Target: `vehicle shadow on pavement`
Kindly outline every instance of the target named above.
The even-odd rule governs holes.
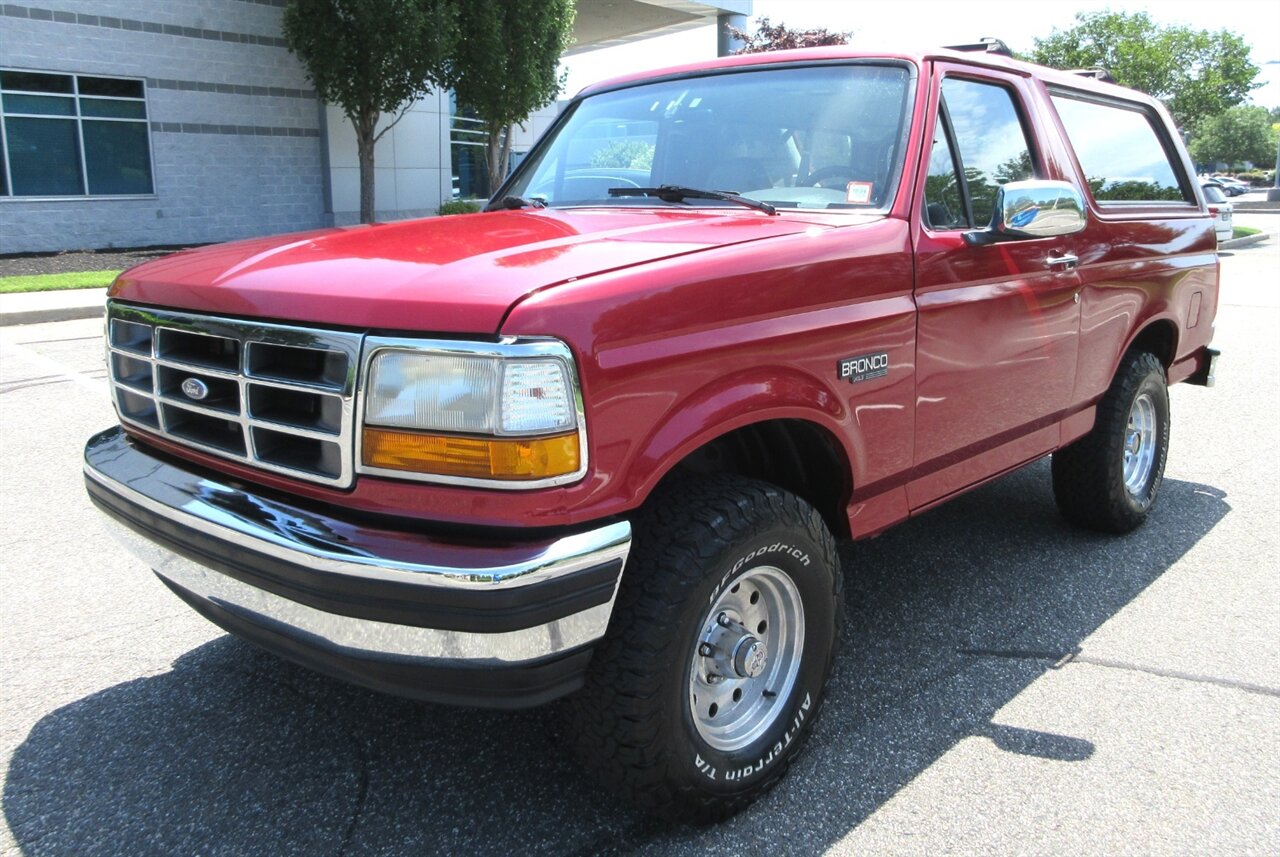
[[[1221,490],[1167,479],[1156,515],[1136,534],[1118,539],[1078,532],[1062,522],[1054,508],[1044,461],[976,491],[868,542],[842,545],[847,587],[846,633],[824,713],[808,749],[776,790],[733,822],[712,829],[670,828],[648,819],[592,786],[563,753],[559,706],[513,713],[450,709],[386,697],[323,678],[225,636],[186,653],[167,673],[123,683],[56,710],[38,723],[11,759],[2,809],[26,857],[203,854],[249,855],[404,854],[816,853],[843,837],[959,741],[978,735],[1006,751],[1074,765],[1094,754],[1089,740],[994,723],[997,711],[1037,678],[1069,658],[1085,638],[1156,580],[1230,511]]]

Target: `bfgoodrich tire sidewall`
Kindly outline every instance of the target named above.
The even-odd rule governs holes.
[[[821,544],[790,528],[780,527],[767,530],[722,555],[679,617],[682,657],[669,667],[670,683],[674,698],[668,710],[676,713],[672,727],[676,757],[673,770],[700,788],[727,793],[749,790],[784,769],[788,760],[800,747],[819,711],[832,661],[836,623],[833,575],[839,574]],[[761,737],[740,749],[727,752],[711,747],[697,733],[689,703],[689,672],[703,618],[720,593],[754,569],[764,566],[777,568],[789,576],[798,590],[804,611],[805,633],[800,666],[788,697],[780,702],[783,710]]]
[[[1162,373],[1150,371],[1140,380],[1126,403],[1125,420],[1118,427],[1114,441],[1115,489],[1134,514],[1144,515],[1155,501],[1162,483],[1167,457],[1170,432],[1170,406],[1167,387]],[[1127,416],[1134,404],[1143,394],[1147,394],[1153,402],[1157,420],[1156,453],[1149,479],[1139,494],[1130,493],[1124,483],[1123,450],[1128,423]]]

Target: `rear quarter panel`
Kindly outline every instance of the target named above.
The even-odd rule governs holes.
[[[1175,331],[1174,354],[1160,356],[1170,365],[1211,342],[1217,303],[1219,272],[1215,227],[1195,178],[1194,168],[1166,110],[1157,101],[1127,89],[1117,96],[1114,88],[1080,82],[1080,90],[1097,89],[1099,94],[1126,99],[1152,110],[1177,152],[1174,166],[1180,169],[1195,197],[1192,204],[1165,205],[1099,204],[1093,197],[1046,86],[1039,82],[1036,87],[1050,126],[1065,154],[1064,163],[1085,195],[1088,212],[1086,229],[1074,237],[1081,287],[1080,351],[1073,399],[1082,404],[1096,401],[1108,388],[1126,348],[1151,324],[1166,323]]]
[[[1213,223],[1201,217],[1149,216],[1103,216],[1090,212],[1097,217],[1079,237],[1080,274],[1082,279],[1080,356],[1074,397],[1080,402],[1096,399],[1107,389],[1126,348],[1148,325],[1162,321],[1172,325],[1175,331],[1174,363],[1211,341],[1218,289],[1218,265]]]

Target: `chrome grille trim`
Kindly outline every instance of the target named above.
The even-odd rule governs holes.
[[[349,487],[354,480],[355,398],[363,334],[240,320],[107,302],[106,341],[113,402],[121,421],[188,447],[265,470],[336,487]],[[191,399],[180,389],[160,389],[161,368],[227,391],[234,388],[234,401],[206,402]],[[295,405],[306,404],[316,412],[308,418],[286,414],[255,415],[250,407],[250,390],[259,392],[290,391]],[[255,344],[289,347],[288,357],[299,361],[285,372],[253,369],[248,358]],[[199,354],[179,353],[183,341],[207,346],[213,357],[206,363]],[[256,435],[276,441],[259,445]],[[210,338],[207,342],[190,339],[191,334]],[[315,464],[309,467],[293,459],[300,457]],[[337,413],[336,432],[330,415]],[[226,436],[226,443],[216,442],[219,435]],[[170,346],[161,354],[162,342]],[[195,418],[195,428],[185,424]]]

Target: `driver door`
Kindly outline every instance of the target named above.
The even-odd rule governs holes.
[[[1033,141],[1044,138],[1024,107],[1032,95],[1023,79],[985,70],[940,64],[935,69],[935,93],[940,93],[929,152],[918,184],[916,297],[918,313],[915,473],[923,474],[908,484],[908,503],[915,510],[1054,449],[1059,439],[1057,420],[1069,405],[1075,378],[1079,332],[1079,277],[1075,274],[1071,236],[1009,241],[974,246],[964,241],[965,232],[983,229],[990,223],[998,186],[1011,181],[1050,177],[1049,160]]]

